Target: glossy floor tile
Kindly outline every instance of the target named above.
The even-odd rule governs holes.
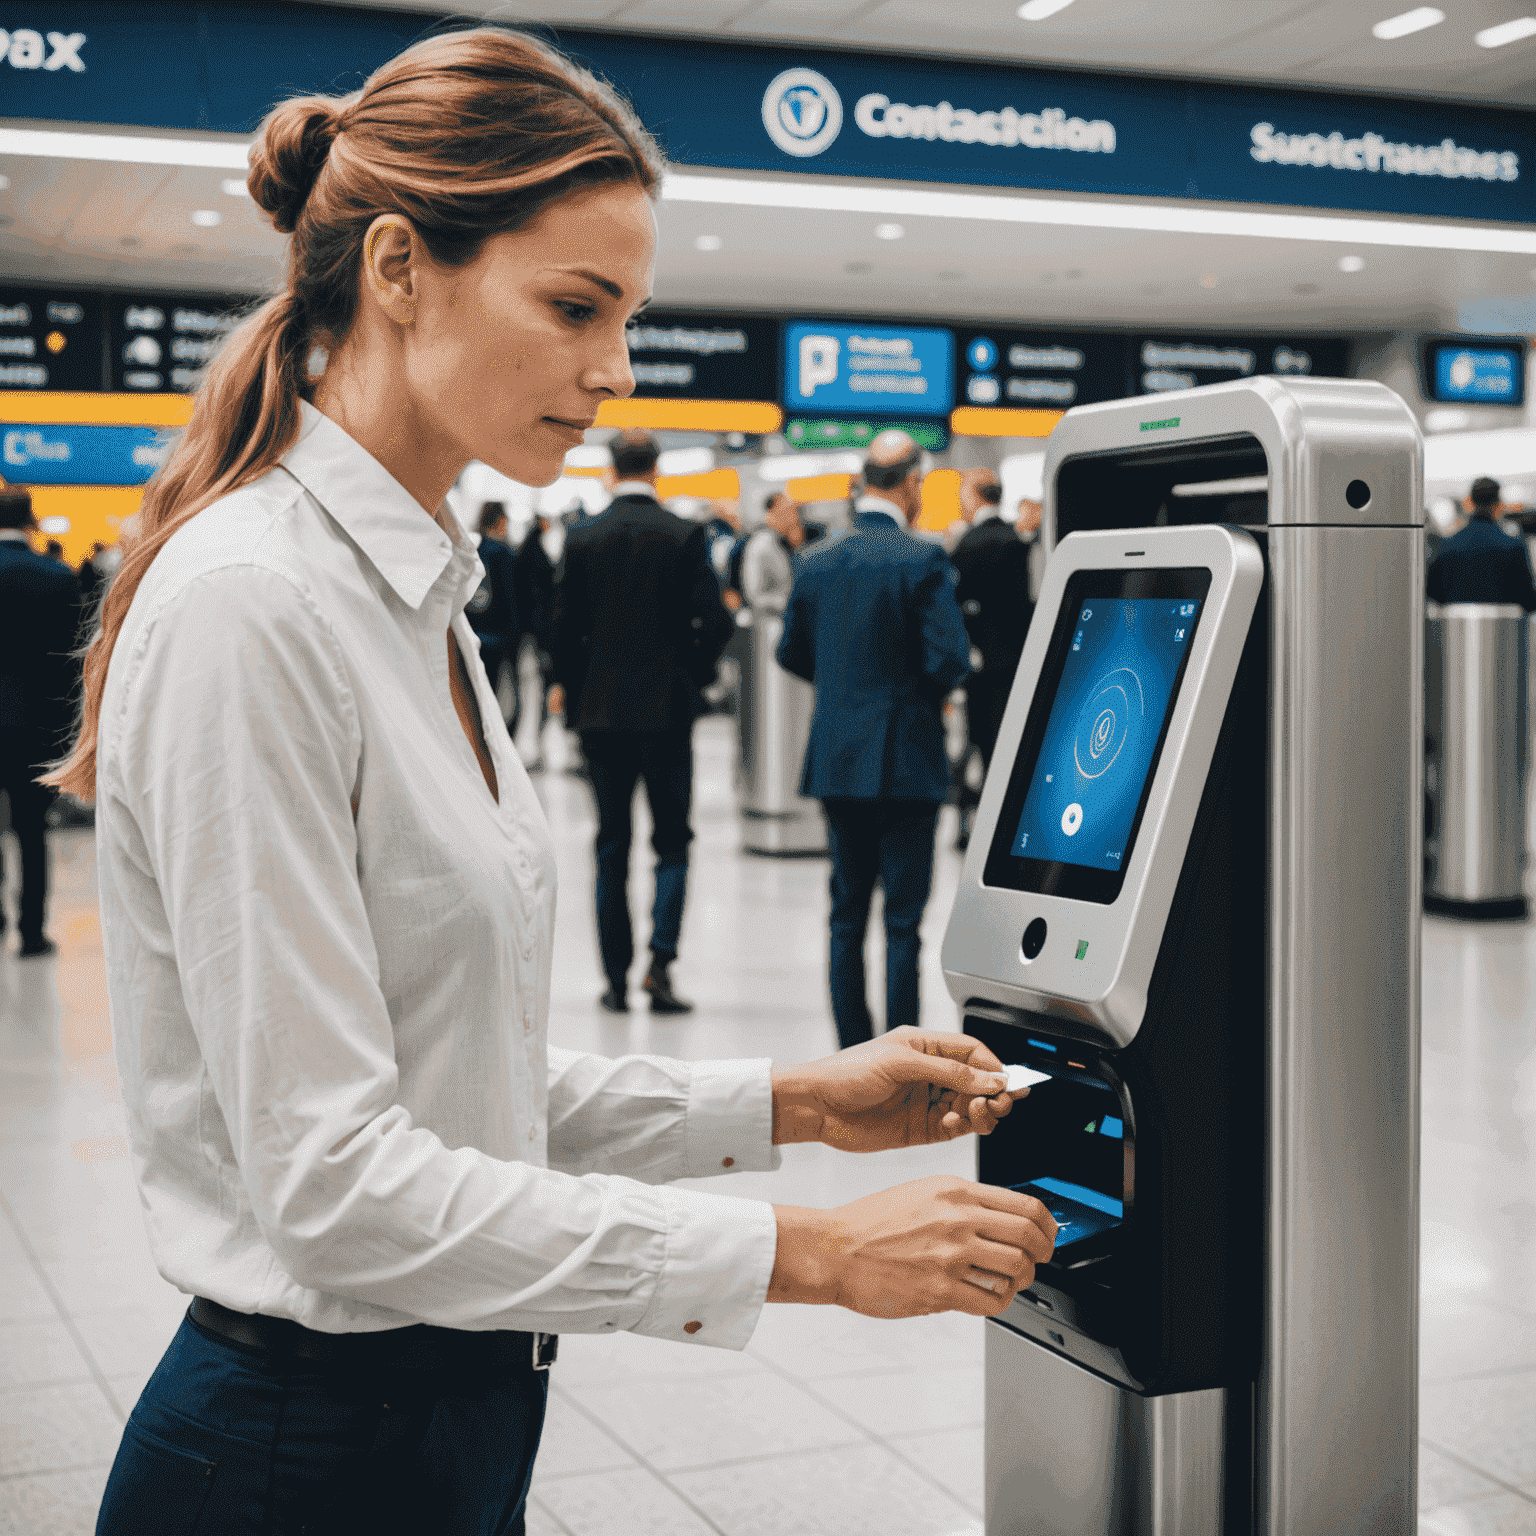
[[[529,1510],[530,1536],[981,1536],[982,1322],[959,1314],[885,1323],[824,1307],[772,1306],[741,1353],[671,1345],[635,1336],[563,1338]],[[86,1536],[121,1426],[186,1305],[151,1266],[126,1151],[106,1007],[90,833],[56,834],[52,929],[62,948],[55,961],[17,961],[12,930],[0,961],[0,1536]],[[1466,927],[1433,918],[1425,923],[1421,1532],[1442,1536],[1536,1536],[1536,924]],[[535,777],[559,844],[561,880],[550,1034],[557,1044],[611,1054],[645,1050],[689,1058],[757,1054],[792,1063],[835,1050],[824,987],[827,864],[821,860],[760,860],[739,853],[729,725],[710,719],[698,731],[694,859],[677,985],[699,1008],[681,1021],[602,1015],[591,897],[593,812],[586,784],[565,772],[559,729],[545,735],[546,772]],[[973,1145],[851,1157],[817,1146],[787,1147],[781,1171],[732,1178],[732,1195],[831,1206],[927,1173],[974,1173]],[[925,1023],[955,1027],[938,968],[938,946],[960,868],[946,812],[924,940]],[[638,912],[650,904],[648,820],[638,814],[632,897]],[[882,995],[880,944],[871,932],[870,994]],[[7,840],[6,879],[15,884],[14,843]]]

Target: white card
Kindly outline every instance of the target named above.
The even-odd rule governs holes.
[[[1037,1084],[1051,1080],[1051,1074],[1018,1064],[1010,1064],[1005,1067],[1007,1078],[1006,1092],[1014,1093]]]

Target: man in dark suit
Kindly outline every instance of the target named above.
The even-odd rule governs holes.
[[[1428,599],[1438,603],[1497,603],[1518,605],[1528,612],[1536,611],[1536,588],[1526,547],[1522,539],[1505,533],[1497,524],[1501,489],[1498,481],[1482,476],[1474,482],[1465,506],[1470,515],[1464,527],[1441,545],[1428,569]]]
[[[75,716],[78,667],[74,653],[80,619],[80,590],[76,576],[67,565],[31,550],[27,535],[35,526],[30,495],[24,488],[0,487],[0,785],[9,797],[12,826],[20,846],[22,881],[18,926],[23,958],[50,955],[57,948],[44,932],[48,876],[46,817],[55,793],[35,781],[47,763],[66,751]],[[0,931],[6,919],[0,911]]]
[[[863,952],[874,885],[882,885],[887,949],[886,1029],[919,1023],[919,924],[930,892],[936,818],[950,784],[942,718],[944,698],[967,675],[969,644],[954,593],[952,566],[941,548],[907,531],[920,512],[924,456],[908,434],[890,429],[873,439],[865,469],[866,493],[855,502],[853,529],[800,554],[777,657],[783,668],[815,684],[816,702],[800,793],[820,799],[826,815],[832,864],[829,979],[833,1014],[842,1048],[872,1038]]]
[[[676,1014],[692,1009],[673,992],[667,969],[676,957],[686,891],[692,779],[692,726],[734,625],[707,556],[705,529],[663,509],[654,495],[658,449],[649,434],[629,433],[613,442],[613,501],[603,513],[568,532],[554,600],[551,642],[554,677],[563,694],[566,722],[580,734],[598,808],[596,901],[601,957],[609,985],[601,1004],[609,1012],[627,1012],[627,975],[634,953],[627,883],[632,832],[631,809],[637,783],[643,778],[653,820],[656,873],[649,970],[644,983],[653,1013]]]
[[[999,514],[1002,487],[995,472],[985,468],[963,475],[960,490],[962,518],[970,525],[951,555],[958,577],[956,592],[972,647],[981,660],[965,682],[969,748],[980,756],[983,773],[989,766],[1006,703],[1034,610],[1030,592],[1030,547]],[[961,776],[959,846],[966,848],[979,797]]]
[[[480,641],[481,653],[493,693],[498,693],[503,670],[510,670],[512,703],[507,723],[508,733],[515,739],[521,709],[517,663],[521,632],[516,597],[516,557],[506,542],[508,521],[504,503],[489,500],[481,506],[477,552],[485,574],[466,605],[466,614]]]

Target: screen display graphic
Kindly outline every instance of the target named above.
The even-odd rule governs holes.
[[[1167,599],[1155,598],[1090,598],[1083,601],[1011,849],[1013,856],[1119,871],[1201,602],[1198,598]]]

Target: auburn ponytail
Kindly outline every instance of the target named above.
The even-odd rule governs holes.
[[[346,335],[356,311],[363,235],[379,214],[398,213],[410,220],[435,260],[456,266],[472,260],[488,237],[522,227],[552,201],[579,186],[629,180],[654,195],[663,165],[654,141],[613,90],[553,50],[513,31],[479,27],[420,42],[377,71],[353,97],[296,97],[270,113],[253,148],[248,190],[279,232],[291,232],[284,289],[252,312],[226,339],[200,384],[190,422],[165,465],[148,485],[85,658],[80,726],[72,752],[42,780],[85,800],[95,797],[97,733],[104,685],[113,649],[141,581],[161,549],[189,519],[218,499],[269,472],[293,442],[310,385],[307,362],[314,347],[332,347]]]

